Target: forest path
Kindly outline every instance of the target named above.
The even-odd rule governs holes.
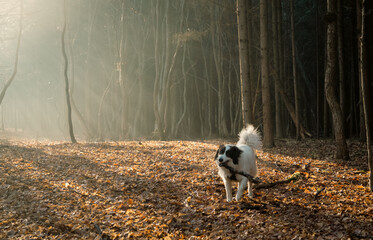
[[[364,238],[373,237],[373,198],[367,187],[368,177],[364,145],[357,142],[349,142],[352,162],[333,161],[334,143],[326,140],[308,140],[300,142],[289,140],[276,141],[276,148],[258,152],[259,178],[266,183],[285,179],[295,172],[300,172],[302,177],[297,181],[267,189],[254,190],[255,198],[251,201],[246,195],[241,201],[226,203],[224,186],[218,175],[213,157],[220,141],[136,141],[70,144],[65,142],[24,141],[0,141],[0,239],[98,239],[155,238],[176,239],[193,237],[203,239],[272,239],[276,238],[287,239],[335,239]]]

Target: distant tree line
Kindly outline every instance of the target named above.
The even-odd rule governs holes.
[[[261,129],[267,146],[273,145],[273,138],[336,137],[341,128],[336,128],[336,119],[340,119],[345,138],[365,138],[364,112],[360,76],[366,74],[365,86],[367,113],[372,120],[372,68],[366,66],[361,73],[360,45],[362,22],[362,1],[326,1],[317,0],[283,1],[279,0],[269,1],[249,0],[245,1],[209,0],[114,0],[107,1],[91,0],[67,1],[64,43],[69,66],[67,75],[70,81],[71,106],[74,129],[78,139],[97,140],[114,139],[136,139],[151,136],[162,139],[228,137],[236,135],[245,123],[252,123]],[[372,43],[372,13],[365,14],[365,43]],[[365,44],[364,54],[367,64],[371,63],[373,50],[371,44]],[[48,46],[60,50],[61,41],[54,41],[45,36]],[[40,76],[45,69],[37,67],[26,76]],[[365,1],[365,11],[369,13],[372,9],[372,2]],[[61,32],[63,24],[63,15],[56,24]],[[41,23],[36,21],[26,27],[31,32],[33,26]],[[36,59],[41,58],[40,54],[33,54]],[[334,65],[327,65],[334,58]],[[25,13],[29,5],[25,4]]]

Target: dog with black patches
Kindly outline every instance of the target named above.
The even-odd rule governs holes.
[[[248,187],[248,196],[253,197],[252,187],[252,183],[245,177],[239,174],[235,174],[223,166],[219,165],[223,163],[231,167],[235,170],[245,172],[249,174],[254,177],[257,175],[256,150],[261,150],[262,145],[261,137],[256,128],[255,130],[252,125],[248,125],[246,128],[242,129],[239,135],[239,140],[234,146],[233,144],[221,145],[217,151],[215,157],[215,161],[218,167],[220,176],[223,180],[226,192],[226,198],[229,203],[232,199],[232,181],[238,181],[238,190],[236,196],[236,200],[240,200],[247,185]]]

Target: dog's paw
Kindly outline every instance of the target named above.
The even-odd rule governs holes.
[[[242,195],[236,195],[235,200],[238,201],[242,198]]]

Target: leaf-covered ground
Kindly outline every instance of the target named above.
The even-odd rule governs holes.
[[[368,189],[368,176],[364,145],[356,142],[350,143],[352,162],[333,161],[334,144],[330,141],[310,140],[302,142],[283,140],[276,143],[278,147],[258,153],[259,176],[262,181],[269,182],[286,179],[295,172],[300,172],[302,177],[298,181],[269,188],[254,190],[255,197],[252,201],[246,196],[240,201],[226,202],[224,186],[218,176],[213,157],[218,145],[225,142],[161,141],[87,143],[73,144],[57,142],[13,141],[0,141],[0,239],[147,239],[152,238],[179,239],[344,239],[369,238],[373,236],[373,196]]]

